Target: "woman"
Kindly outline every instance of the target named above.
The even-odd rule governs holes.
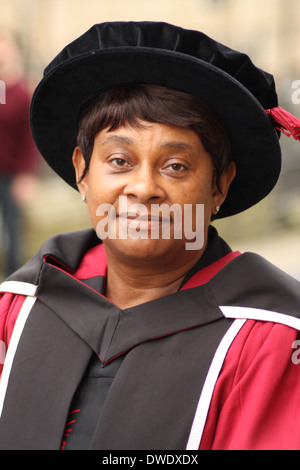
[[[299,283],[254,254],[233,252],[210,225],[211,218],[225,217],[244,211],[264,198],[275,185],[280,172],[280,151],[277,128],[296,136],[298,121],[278,107],[273,77],[255,67],[246,55],[230,50],[202,34],[166,24],[147,23],[107,23],[95,26],[63,50],[45,70],[45,75],[34,95],[31,108],[32,130],[37,146],[52,168],[67,182],[79,190],[88,207],[93,229],[82,232],[60,235],[46,242],[32,260],[2,284],[1,329],[5,345],[9,345],[1,378],[0,448],[5,449],[163,449],[299,449],[299,374],[297,353],[299,320]]]

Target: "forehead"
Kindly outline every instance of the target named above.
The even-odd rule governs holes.
[[[171,147],[184,150],[191,150],[203,148],[201,140],[197,134],[193,130],[183,127],[176,126],[158,123],[154,123],[143,121],[139,121],[138,126],[132,126],[128,124],[121,126],[114,130],[104,129],[97,134],[95,141],[98,145],[103,146],[111,144],[118,144],[130,146],[136,146],[142,144],[150,144],[163,147]]]

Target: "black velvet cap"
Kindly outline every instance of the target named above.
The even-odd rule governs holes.
[[[273,76],[256,67],[247,55],[231,49],[219,43],[202,33],[159,22],[109,22],[95,25],[85,33],[62,50],[45,69],[44,75],[33,96],[30,113],[32,134],[38,148],[52,169],[76,189],[75,174],[72,163],[72,155],[76,142],[78,116],[83,105],[104,89],[127,83],[150,83],[165,86],[200,97],[214,109],[229,131],[237,173],[217,218],[226,217],[243,211],[257,203],[269,193],[277,182],[281,167],[281,153],[278,136],[265,110],[278,106]]]

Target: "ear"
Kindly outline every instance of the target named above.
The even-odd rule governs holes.
[[[76,146],[73,153],[72,160],[75,172],[77,184],[77,186],[79,190],[82,195],[87,195],[88,188],[87,179],[87,173],[81,181],[82,176],[86,167],[86,163],[81,151],[79,147],[77,146]]]
[[[219,185],[219,189],[217,186],[215,181],[213,192],[213,207],[215,208],[217,206],[221,206],[222,204],[225,200],[231,183],[236,175],[236,166],[233,160],[223,172],[220,178]],[[215,215],[216,214],[215,209],[213,209],[213,214]]]

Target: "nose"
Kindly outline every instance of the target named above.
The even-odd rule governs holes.
[[[160,178],[158,174],[153,170],[147,166],[137,170],[131,175],[130,180],[124,189],[124,196],[131,197],[138,202],[144,204],[148,202],[157,201],[162,201],[165,197],[165,191],[160,183]]]

